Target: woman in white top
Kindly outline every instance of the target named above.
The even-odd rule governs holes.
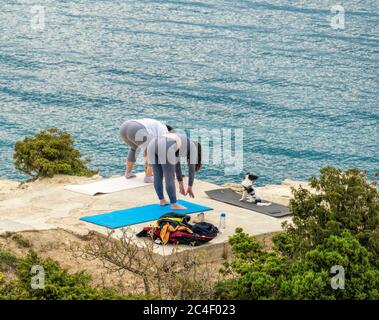
[[[147,165],[146,156],[146,148],[148,144],[153,138],[157,138],[164,135],[168,134],[171,127],[164,124],[156,120],[145,118],[147,119],[128,120],[123,123],[120,128],[120,134],[125,143],[129,145],[130,147],[126,163],[126,169],[125,176],[127,179],[135,177],[135,174],[132,173],[132,169],[136,160],[138,153],[141,149],[145,149],[145,176],[144,181],[148,183],[153,183],[153,172],[151,167]]]

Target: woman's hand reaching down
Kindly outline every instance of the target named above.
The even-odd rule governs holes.
[[[188,195],[192,198],[194,198],[195,197],[193,191],[192,190],[192,186],[188,186],[187,190],[186,195]]]
[[[186,193],[183,182],[181,182],[183,181],[179,182],[179,190],[180,194],[185,195],[186,195]]]

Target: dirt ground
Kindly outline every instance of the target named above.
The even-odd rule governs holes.
[[[122,293],[141,293],[143,289],[142,283],[139,278],[128,272],[126,272],[122,275],[109,272],[102,262],[94,260],[90,261],[81,258],[74,248],[78,245],[85,246],[90,240],[90,236],[85,237],[81,237],[67,231],[60,229],[55,230],[37,231],[30,231],[15,233],[11,233],[0,236],[0,245],[9,250],[18,257],[22,257],[26,255],[31,248],[43,258],[50,258],[58,262],[60,266],[73,272],[85,271],[92,276],[92,284],[107,287],[115,287]]]
[[[29,231],[14,233],[8,233],[0,236],[0,246],[9,250],[18,257],[22,257],[26,255],[31,248],[43,258],[50,258],[58,262],[60,266],[72,272],[85,271],[92,276],[92,284],[107,287],[111,287],[115,288],[122,294],[143,294],[143,283],[140,278],[127,271],[122,274],[115,273],[111,273],[103,263],[97,260],[87,260],[81,257],[75,249],[79,246],[83,247],[91,241],[91,235],[85,236],[76,235],[71,232],[61,229],[38,231]],[[273,234],[264,234],[257,237],[265,249],[269,249],[272,243],[271,240]],[[220,269],[224,261],[220,260],[212,263],[213,274],[215,279],[219,276],[218,270]],[[13,275],[10,274],[5,276],[9,279]]]
[[[100,213],[140,205],[143,198],[146,203],[152,203],[153,197],[152,186],[146,187],[142,196],[140,189],[133,189],[122,192],[92,197],[64,190],[64,185],[95,181],[101,177],[89,178],[65,176],[57,176],[53,178],[43,179],[30,183],[21,184],[11,180],[0,180],[0,247],[3,246],[19,257],[25,256],[31,248],[43,258],[50,258],[56,261],[64,268],[72,272],[85,271],[92,276],[92,281],[94,285],[117,288],[121,294],[131,294],[138,295],[144,293],[143,281],[135,275],[127,271],[122,274],[111,273],[102,262],[95,260],[88,261],[82,258],[72,248],[76,246],[84,246],[90,242],[92,232],[99,232],[97,226],[87,224],[80,220],[84,213]],[[252,213],[236,207],[229,207],[225,204],[213,201],[206,196],[204,192],[218,186],[202,181],[197,181],[199,203],[215,208],[212,212],[206,213],[210,223],[218,222],[220,212],[228,211],[229,217],[238,217],[229,221],[230,225],[229,232],[222,233],[214,243],[223,244],[233,233],[236,227],[243,225],[245,231],[251,234],[255,234],[265,249],[270,249],[272,232],[281,230],[282,220]],[[265,199],[287,205],[291,195],[291,186],[299,186],[303,182],[289,181],[284,181],[282,185],[270,185],[260,188],[259,192]],[[216,280],[220,275],[219,271],[224,261],[218,260],[211,263],[212,271],[210,275],[210,280]],[[240,184],[229,184],[228,186],[238,191]],[[140,232],[142,225],[138,227]]]

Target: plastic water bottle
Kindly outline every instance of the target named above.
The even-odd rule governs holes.
[[[199,222],[204,222],[204,212],[200,212],[197,216]]]
[[[223,211],[221,214],[220,212],[220,218],[219,229],[221,232],[225,230],[226,224],[226,215]]]

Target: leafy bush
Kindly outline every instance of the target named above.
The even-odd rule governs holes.
[[[17,259],[17,257],[13,255],[10,251],[2,247],[0,247],[0,271],[7,271],[11,269],[16,267]]]
[[[329,167],[322,169],[320,179],[310,178],[310,184],[318,192],[312,193],[302,188],[294,191],[294,198],[290,204],[294,222],[284,224],[284,232],[273,238],[273,247],[271,251],[264,251],[258,241],[238,228],[229,241],[235,255],[235,260],[226,263],[221,271],[232,276],[228,280],[224,280],[215,285],[216,297],[226,299],[379,299],[378,239],[379,221],[379,191],[368,183],[364,174],[355,169],[344,171]],[[343,266],[345,274],[345,288],[334,290],[331,285],[331,270],[332,266]]]
[[[266,252],[259,246],[255,238],[244,233],[239,229],[236,234],[231,237],[232,247],[236,257],[234,261],[225,263],[223,273],[232,272],[238,274],[238,277],[222,281],[217,284],[215,289],[217,298],[226,299],[353,299],[379,299],[379,271],[370,261],[370,254],[349,231],[345,231],[339,236],[331,236],[322,243],[302,256],[294,260],[277,250]],[[334,290],[331,285],[331,266],[343,266],[345,274],[345,289]],[[248,247],[256,248],[247,254],[244,250]]]
[[[289,256],[294,257],[305,254],[309,250],[332,235],[341,235],[345,230],[349,230],[359,241],[366,248],[372,253],[372,260],[379,268],[379,192],[375,186],[367,182],[367,176],[355,168],[343,172],[337,168],[327,167],[320,170],[320,179],[314,177],[310,178],[310,186],[316,190],[316,194],[302,188],[293,191],[294,197],[290,203],[293,220],[292,224],[284,223],[286,241],[283,236],[278,236],[277,244],[286,242],[286,249]]]
[[[13,156],[15,161],[15,165],[16,169],[35,178],[42,177],[51,177],[55,174],[62,174],[82,176],[90,176],[98,172],[90,169],[86,166],[90,159],[82,159],[80,151],[74,148],[74,141],[68,133],[55,128],[51,128],[40,132],[33,137],[27,137],[20,141],[16,142]]]
[[[17,261],[17,279],[5,282],[0,282],[0,299],[41,299],[45,300],[90,299],[137,299],[142,297],[123,296],[116,293],[113,289],[94,287],[90,285],[91,277],[87,274],[83,272],[74,273],[70,273],[66,270],[61,268],[58,263],[50,259],[41,259],[35,252],[31,251],[26,257]],[[44,289],[32,289],[31,284],[32,277],[31,268],[36,265],[43,266],[45,275]]]

